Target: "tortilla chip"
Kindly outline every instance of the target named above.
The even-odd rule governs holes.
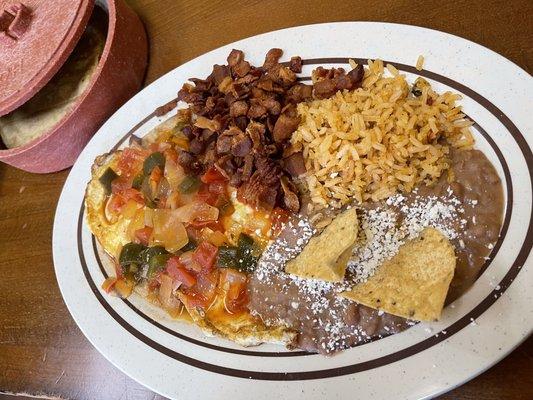
[[[288,273],[304,278],[318,279],[333,282],[337,282],[342,281],[345,273],[347,263],[358,234],[358,225],[357,214],[355,208],[351,208],[338,215],[324,230],[319,236],[312,237],[301,253],[295,258],[287,263],[285,270]]]
[[[385,261],[375,274],[366,281],[355,286],[351,291],[340,294],[363,305],[405,318],[424,321],[438,320],[440,318],[447,292],[455,271],[456,261],[453,247],[447,238],[435,228],[426,228],[419,237],[404,244],[399,250],[398,254],[389,260]]]

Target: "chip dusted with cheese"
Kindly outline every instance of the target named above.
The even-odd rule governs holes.
[[[324,230],[321,234],[312,238],[297,257],[287,263],[285,270],[288,273],[304,278],[316,279],[333,282],[338,282],[343,280],[347,262],[350,257],[352,248],[357,238],[358,232],[358,223],[357,214],[355,208],[350,208],[337,216]]]
[[[404,244],[396,255],[382,264],[377,270],[375,274],[366,281],[355,286],[351,291],[342,293],[342,296],[369,307],[402,317],[417,320],[430,321],[439,319],[443,308],[447,292],[455,270],[456,260],[453,247],[446,237],[439,231],[433,228],[426,228],[417,238]]]

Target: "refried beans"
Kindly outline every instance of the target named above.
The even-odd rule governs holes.
[[[296,217],[289,222],[274,243],[266,249],[249,283],[250,311],[259,316],[268,324],[283,324],[298,332],[295,347],[313,352],[330,353],[403,331],[416,322],[375,310],[340,297],[339,293],[371,275],[373,270],[385,259],[392,257],[404,241],[415,236],[424,226],[436,226],[449,238],[455,249],[457,260],[455,274],[447,295],[447,303],[453,301],[468,289],[477,278],[499,235],[503,211],[503,194],[501,182],[494,167],[482,152],[477,150],[452,151],[451,158],[454,181],[449,183],[445,175],[433,186],[419,186],[413,193],[396,195],[386,201],[375,203],[366,203],[360,206],[360,219],[367,243],[356,250],[348,266],[345,282],[335,283],[302,279],[287,275],[284,271],[285,263],[300,252],[314,232],[307,219],[301,216]]]

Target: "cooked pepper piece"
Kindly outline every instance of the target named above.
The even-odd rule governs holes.
[[[224,245],[219,247],[217,262],[217,266],[223,268],[233,268],[237,267],[238,262],[237,253],[238,249],[234,246]]]
[[[201,183],[199,179],[193,176],[189,175],[182,180],[182,181],[179,185],[179,191],[184,194],[189,194],[194,192],[199,188],[200,184]]]
[[[120,266],[125,267],[134,263],[142,263],[142,254],[146,247],[142,245],[137,243],[132,242],[124,245],[120,253],[119,260]]]
[[[144,175],[150,175],[150,174],[155,167],[159,167],[163,172],[165,164],[165,159],[164,155],[160,152],[155,152],[151,154],[145,159],[143,166],[143,171]]]
[[[241,233],[239,236],[237,244],[237,269],[243,272],[252,272],[255,268],[259,258],[255,254],[255,244],[253,238],[247,234]]]
[[[172,255],[168,253],[164,254],[156,254],[151,257],[148,262],[148,269],[147,274],[149,278],[153,277],[155,274],[165,268],[167,262]]]
[[[234,206],[232,204],[226,196],[220,195],[217,200],[215,204],[215,205],[219,210],[219,215],[222,216],[226,216],[232,214],[235,210]]]
[[[143,173],[139,173],[133,180],[132,184],[132,188],[139,190],[141,189],[144,178],[144,177]]]
[[[99,181],[102,185],[104,188],[106,194],[110,194],[111,192],[111,185],[114,180],[120,176],[111,168],[107,168],[104,173],[100,176]]]
[[[192,238],[189,235],[189,240],[187,244],[179,250],[182,251],[184,253],[188,251],[191,251],[196,249],[198,245],[197,241]]]
[[[188,122],[179,120],[180,121],[177,121],[175,126],[174,129],[176,133],[181,132],[185,126],[189,125],[189,123]]]
[[[162,246],[152,246],[154,247],[149,247],[144,250],[141,255],[142,262],[147,264],[153,256],[165,254],[168,254],[168,251]]]

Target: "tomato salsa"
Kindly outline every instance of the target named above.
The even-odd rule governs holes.
[[[224,172],[213,166],[200,173],[186,172],[177,161],[179,148],[189,145],[177,128],[169,132],[165,132],[151,143],[132,142],[130,146],[117,153],[118,159],[113,168],[108,167],[98,179],[106,192],[105,215],[110,222],[126,219],[130,221],[126,233],[128,242],[122,248],[116,263],[116,276],[108,278],[102,286],[104,290],[127,298],[135,288],[143,288],[148,298],[158,303],[172,315],[177,316],[191,307],[207,310],[218,296],[224,296],[225,311],[232,314],[247,311],[248,300],[247,291],[248,275],[254,271],[259,256],[271,235],[277,234],[288,213],[280,208],[275,208],[269,212],[240,203]]]

